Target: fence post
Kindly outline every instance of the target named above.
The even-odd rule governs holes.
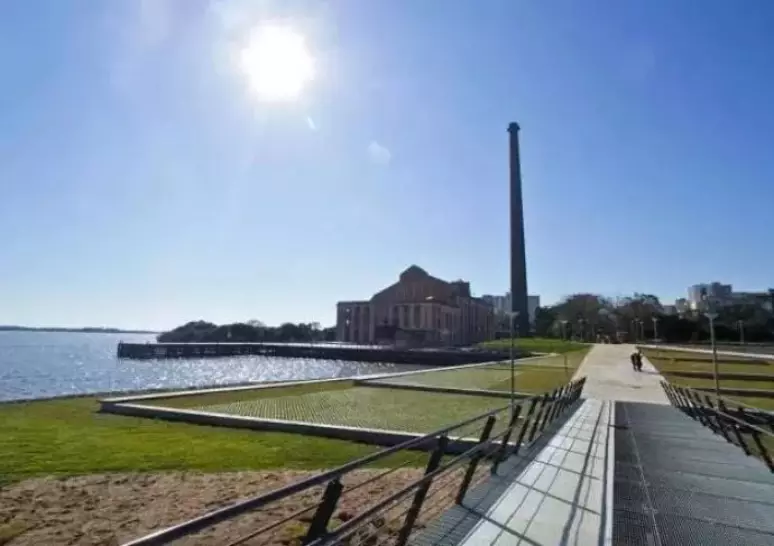
[[[546,407],[547,403],[547,399],[548,395],[544,394],[540,399],[540,406],[537,412],[536,412],[532,427],[527,441],[531,443],[534,439],[536,435],[537,429],[542,419],[543,413]]]
[[[665,381],[663,379],[660,384],[671,405],[677,408],[678,406],[672,393],[670,389],[671,386]]]
[[[675,387],[676,390],[682,402],[684,409],[683,411],[689,415],[693,420],[698,420],[698,414],[695,410],[692,402],[682,387]]]
[[[508,442],[518,421],[518,418],[522,408],[519,404],[514,410],[512,417],[507,430],[502,440],[501,446],[491,467],[491,473],[495,475],[500,464],[505,459]]]
[[[750,434],[764,461],[771,471],[774,472],[774,461],[772,461],[767,449],[760,439],[760,432],[759,432],[751,427],[747,427],[750,429]],[[739,406],[739,415],[745,422],[746,411],[742,406]]]
[[[712,412],[714,415],[715,421],[723,437],[730,443],[732,443],[730,436],[728,435],[724,424],[721,418],[720,414],[715,411],[714,412],[715,408],[709,396],[710,395],[705,395],[705,401],[709,407],[713,410]]]
[[[746,455],[750,456],[750,451],[746,443],[743,438],[738,425],[735,421],[729,419],[729,425],[734,433],[739,443],[739,446],[743,451]],[[728,411],[722,399],[718,399],[718,404],[720,411],[727,415]]]
[[[675,401],[676,405],[681,411],[685,412],[685,404],[683,400],[679,394],[677,390],[673,385],[669,384],[669,390],[672,396]]]
[[[683,395],[687,401],[691,409],[692,415],[694,419],[700,421],[702,425],[706,425],[703,415],[697,403],[691,395],[691,393],[687,389],[683,388],[682,391]]]
[[[541,434],[545,429],[545,427],[550,423],[549,418],[552,414],[554,410],[557,399],[557,389],[551,392],[549,396],[550,404],[546,409],[540,427]]]
[[[404,546],[409,537],[432,483],[432,479],[421,485],[416,492],[412,504],[407,513],[403,526],[400,531],[396,546]],[[438,438],[438,442],[436,448],[431,455],[425,470],[425,476],[435,471],[441,463],[443,455],[445,454],[448,443],[448,437],[444,435]]]
[[[304,544],[308,544],[326,534],[329,523],[341,494],[343,487],[338,478],[329,482],[323,494],[323,497],[314,515],[307,533],[302,542]]]
[[[709,417],[698,393],[699,392],[695,392],[689,391],[689,393],[696,402],[697,409],[699,412],[699,417],[703,424],[709,428],[714,432],[718,432],[716,428]]]
[[[532,416],[538,401],[538,398],[532,398],[528,411],[523,420],[517,440],[514,449],[513,453],[514,455],[518,454],[520,447],[526,433],[527,429],[529,425],[529,420]]]
[[[552,406],[552,410],[550,415],[549,422],[553,422],[562,412],[563,406],[562,407],[564,393],[567,387],[566,385],[557,390],[556,392],[554,405]]]
[[[474,453],[469,464],[457,494],[456,500],[456,504],[461,505],[479,462],[483,455],[482,451]],[[488,440],[496,420],[494,416],[489,416],[482,432],[477,446],[480,446]]]

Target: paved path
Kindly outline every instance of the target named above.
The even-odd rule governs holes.
[[[461,542],[460,546],[491,545],[495,546],[584,545],[610,544],[612,539],[612,519],[606,515],[612,494],[612,462],[608,455],[610,434],[611,404],[587,399],[578,410],[562,427],[550,442],[522,472],[481,520]]]
[[[630,355],[635,349],[634,345],[598,344],[593,346],[581,365],[576,372],[574,379],[585,376],[587,379],[582,396],[598,400],[615,401],[646,402],[660,404],[670,404],[660,385],[662,377],[651,363],[643,356],[643,368],[641,372],[634,371],[631,364]]]

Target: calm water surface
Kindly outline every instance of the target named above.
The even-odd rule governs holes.
[[[29,332],[0,332],[0,401],[113,391],[119,391],[228,384],[255,381],[328,378],[419,369],[423,366],[303,359],[282,359],[258,356],[244,356],[227,358],[150,360],[119,360],[116,356],[116,347],[119,340],[130,342],[155,342],[154,335]]]

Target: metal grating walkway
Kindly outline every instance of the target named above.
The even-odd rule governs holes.
[[[774,546],[774,476],[759,459],[746,456],[741,450],[671,406],[636,402],[603,402],[588,399],[563,423],[557,424],[544,441],[501,465],[501,471],[468,493],[463,506],[454,506],[412,539],[412,546],[528,545],[533,546],[577,545],[666,546]]]
[[[672,407],[632,402],[615,402],[615,463],[613,515],[613,545],[667,546],[672,544],[683,546],[741,545],[752,546],[774,545],[774,477],[760,460],[745,456],[742,451]]]

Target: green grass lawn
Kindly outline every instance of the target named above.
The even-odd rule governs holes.
[[[683,377],[670,374],[671,372],[688,371],[713,372],[712,356],[708,354],[700,354],[688,352],[644,349],[643,353],[648,359],[664,376],[670,383],[687,387],[698,388],[714,388],[714,378]],[[770,377],[774,372],[774,363],[757,359],[746,359],[738,357],[725,357],[718,354],[718,367],[721,388],[745,388],[774,390],[774,380]],[[774,409],[774,398],[756,397],[748,397],[735,395],[732,397],[746,404],[766,409]],[[723,377],[723,373],[742,373],[761,374],[759,378],[753,379],[727,379]]]
[[[296,395],[288,395],[200,407],[201,410],[257,417],[359,427],[417,432],[429,432],[491,410],[508,405],[508,399],[483,396],[450,394],[435,392],[424,392],[397,388],[353,387],[349,389],[327,390]]]
[[[510,390],[510,368],[505,362],[494,365],[453,370],[432,370],[424,373],[379,380],[396,388],[353,386],[348,382],[342,383],[303,385],[258,391],[242,391],[229,398],[228,393],[222,393],[153,401],[155,405],[193,408],[214,412],[264,418],[415,432],[428,432],[506,405],[507,399],[484,396],[410,390],[399,388],[402,383],[421,384],[429,386],[490,389],[506,391]],[[585,349],[560,356],[530,361],[516,367],[515,386],[517,391],[537,394],[552,390],[567,383],[587,352]],[[566,370],[562,367],[566,356],[568,365]]]
[[[303,469],[331,468],[377,450],[374,446],[290,434],[247,431],[100,414],[96,413],[96,398],[86,397],[0,405],[0,483],[37,475],[68,475],[113,472],[179,470],[220,471],[273,469],[280,468]],[[408,453],[406,459],[424,465],[424,459]]]
[[[540,353],[565,353],[580,350],[587,347],[589,345],[580,343],[558,339],[548,338],[516,338],[515,345],[519,348],[525,351]],[[501,339],[481,343],[480,346],[488,349],[509,351],[511,339]]]

